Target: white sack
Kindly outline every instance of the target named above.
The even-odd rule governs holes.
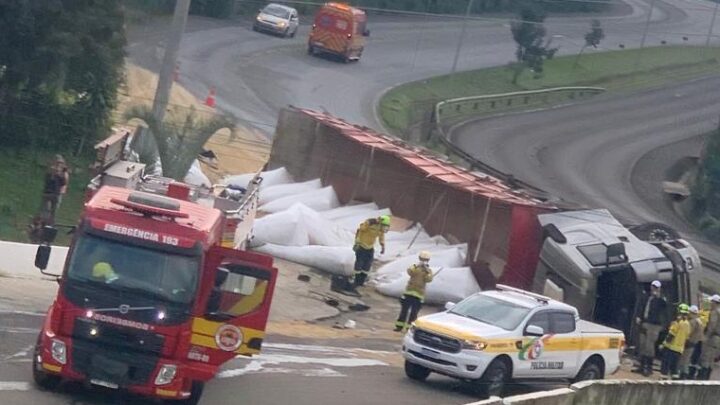
[[[351,216],[374,211],[378,210],[380,208],[374,203],[365,203],[356,205],[344,206],[329,210],[322,213],[322,216],[330,220],[335,220]]]
[[[267,244],[255,249],[256,251],[315,268],[333,274],[349,276],[353,274],[353,270],[355,258],[354,253],[350,247],[303,246],[280,246],[271,244]]]
[[[267,188],[271,186],[282,184],[292,183],[293,180],[288,171],[283,167],[270,171],[262,172],[262,176],[263,180],[261,184],[261,189]],[[255,175],[255,173],[245,173],[247,174],[234,175],[225,177],[222,181],[223,184],[228,185],[232,185],[246,188]]]
[[[377,218],[383,215],[390,215],[391,211],[388,209],[380,209],[378,210],[361,212],[334,220],[333,222],[342,228],[350,230],[354,233],[357,229],[361,223],[370,218]]]
[[[322,188],[322,183],[320,179],[316,179],[305,182],[275,185],[263,188],[259,196],[259,203],[262,205],[274,200],[291,195],[304,193],[313,190],[317,190]]]
[[[467,244],[459,244],[440,249],[430,250],[431,254],[430,265],[437,270],[441,267],[449,268],[460,267],[465,265],[467,254]],[[375,274],[375,278],[380,282],[387,282],[398,278],[402,276],[410,266],[418,261],[417,254],[412,254],[397,259],[386,264],[379,268]]]
[[[197,159],[193,163],[188,172],[184,178],[184,182],[191,185],[200,186],[211,188],[212,184],[208,177],[204,174],[201,168]]]
[[[331,186],[316,190],[312,190],[304,193],[283,197],[268,203],[259,207],[259,210],[270,213],[273,213],[289,209],[293,204],[300,203],[316,211],[325,211],[339,206],[339,202],[336,194]]]
[[[457,302],[481,290],[469,267],[460,267],[458,268],[445,268],[432,282],[427,285],[425,297],[425,302],[432,304],[443,304],[449,301]],[[384,295],[398,298],[401,297],[405,290],[409,277],[406,272],[403,277],[398,278],[387,283],[378,283],[376,286],[377,291]],[[433,272],[437,272],[438,268],[433,267]]]
[[[254,221],[254,237],[251,246],[256,246],[266,243],[288,246],[325,245],[326,246],[344,246],[350,249],[354,239],[354,235],[348,231],[336,226],[313,210],[300,203],[296,203],[287,210],[268,215]]]

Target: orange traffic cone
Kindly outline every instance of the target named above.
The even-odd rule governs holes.
[[[205,105],[206,105],[212,108],[215,108],[216,101],[215,98],[216,91],[215,86],[211,87],[208,95],[205,101]]]

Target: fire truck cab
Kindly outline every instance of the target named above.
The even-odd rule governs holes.
[[[192,188],[185,184],[142,180],[135,188],[103,185],[91,194],[76,228],[59,283],[58,293],[47,314],[33,355],[33,378],[43,388],[54,388],[62,379],[79,381],[147,396],[193,404],[198,403],[205,382],[214,377],[220,365],[238,355],[251,356],[260,352],[264,336],[277,274],[271,257],[221,246],[229,212],[216,208],[210,199],[193,198]],[[45,243],[39,246],[35,265],[45,273],[56,229],[46,227]]]

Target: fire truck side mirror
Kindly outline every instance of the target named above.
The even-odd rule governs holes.
[[[58,231],[57,229],[51,226],[46,225],[42,229],[41,237],[43,242],[47,244],[48,244],[52,243],[55,239],[57,235]]]
[[[51,252],[51,246],[44,244],[39,246],[38,247],[35,259],[35,265],[43,274],[45,269],[46,270],[48,265]]]

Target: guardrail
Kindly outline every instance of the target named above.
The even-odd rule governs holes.
[[[468,165],[471,170],[477,169],[495,177],[502,179],[512,185],[516,185],[529,191],[537,198],[547,200],[551,197],[548,193],[534,186],[514,178],[511,174],[505,173],[475,158],[455,145],[450,141],[448,132],[449,126],[473,117],[505,112],[520,111],[548,105],[556,106],[585,98],[602,93],[605,89],[597,87],[564,87],[558,88],[488,95],[458,98],[438,102],[435,106],[432,119],[435,131],[440,135],[436,138],[444,145],[448,155],[458,157]]]
[[[458,98],[442,101],[436,104],[434,115],[437,126],[444,126],[443,121],[463,119],[490,114],[518,111],[525,111],[536,107],[561,105],[586,98],[605,92],[605,88],[595,87],[562,87],[557,88],[488,95]]]

